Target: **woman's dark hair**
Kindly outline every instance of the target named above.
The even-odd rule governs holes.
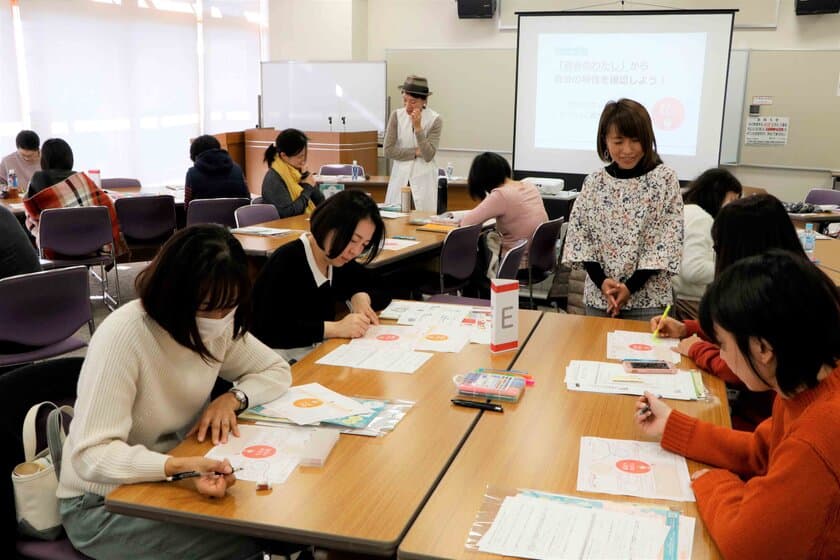
[[[728,268],[709,287],[700,303],[699,314],[702,329],[718,344],[715,326],[732,334],[740,351],[746,358],[753,370],[757,371],[750,348],[750,338],[764,339],[772,348],[776,361],[776,381],[781,391],[789,397],[804,387],[813,387],[818,384],[817,375],[823,366],[834,367],[840,356],[840,299],[837,288],[829,278],[806,258],[783,250],[771,250],[766,253],[746,258]]]
[[[376,203],[373,199],[362,191],[354,190],[346,190],[335,194],[319,205],[312,214],[310,220],[310,230],[316,242],[327,254],[331,258],[336,258],[343,252],[352,239],[359,222],[365,219],[369,219],[373,222],[375,229],[368,246],[362,257],[364,263],[369,263],[379,254],[385,235],[385,226]],[[326,250],[326,242],[331,232],[333,235],[329,251]]]
[[[716,255],[715,276],[719,276],[723,271],[740,259],[759,254],[771,249],[782,249],[805,257],[805,253],[791,220],[780,201],[770,194],[759,194],[734,201],[721,208],[713,224],[711,234]]]
[[[426,101],[428,97],[428,95],[417,93],[405,91],[403,90],[404,94],[416,99],[423,100],[421,101]]]
[[[282,152],[287,156],[295,156],[307,148],[308,142],[308,138],[301,130],[289,128],[282,131],[277,137],[274,144],[269,146],[266,150],[264,156],[264,162],[270,167],[277,155]]]
[[[716,217],[722,206],[727,194],[731,192],[736,193],[740,199],[743,189],[739,180],[727,170],[718,168],[713,168],[705,171],[692,181],[683,195],[684,204],[694,204],[699,206],[712,217]]]
[[[489,152],[485,152],[475,157],[471,165],[468,177],[468,186],[470,197],[476,200],[481,200],[485,198],[489,192],[503,184],[507,178],[511,178],[512,174],[511,168],[507,160],[497,153]]]
[[[201,135],[193,140],[190,146],[189,154],[192,161],[194,162],[199,155],[207,150],[216,149],[221,149],[221,144],[214,136],[208,135]]]
[[[42,169],[72,170],[74,162],[73,154],[69,145],[65,140],[58,138],[53,138],[45,141],[41,148],[41,165]]]
[[[34,131],[28,130],[21,130],[16,137],[16,147],[19,149],[34,151],[39,150],[40,142],[40,138]]]
[[[647,172],[663,162],[657,152],[656,141],[650,116],[645,107],[636,101],[629,99],[623,98],[616,101],[610,101],[605,105],[600,118],[597,134],[597,151],[600,158],[607,163],[611,162],[608,149],[606,137],[610,131],[614,127],[617,133],[625,137],[640,141],[644,154],[639,164]]]
[[[225,309],[237,306],[234,324],[234,339],[244,335],[250,320],[250,307],[249,302],[251,286],[245,253],[240,244],[226,228],[216,225],[195,225],[179,231],[164,244],[152,262],[138,276],[135,283],[138,294],[147,313],[181,345],[197,353],[207,362],[220,360],[211,354],[200,337],[196,320],[196,311]]]

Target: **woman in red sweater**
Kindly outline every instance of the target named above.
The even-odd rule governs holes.
[[[806,257],[792,223],[781,202],[773,195],[761,194],[733,201],[722,208],[713,223],[712,236],[716,256],[715,269],[716,277],[738,260],[772,249],[783,249]],[[749,391],[721,358],[720,349],[702,330],[696,320],[679,321],[668,318],[662,324],[659,331],[662,336],[682,339],[676,348],[680,353],[691,358],[699,368],[724,380],[733,395],[730,401],[733,428],[751,431],[762,421],[771,415],[772,396],[766,393],[754,393]],[[659,326],[660,317],[651,319],[651,327],[654,331]]]
[[[782,558],[840,559],[840,409],[840,296],[832,281],[805,259],[787,252],[775,250],[745,259],[729,268],[710,286],[700,305],[701,327],[720,345],[722,358],[750,390],[774,392],[773,414],[753,434],[716,426],[672,410],[650,392],[638,400],[635,420],[647,435],[661,438],[661,447],[717,468],[702,469],[691,475],[700,515],[725,559]]]

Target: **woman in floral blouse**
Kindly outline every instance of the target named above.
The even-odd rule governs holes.
[[[679,272],[683,237],[683,207],[678,179],[675,172],[663,164],[658,154],[650,116],[642,105],[630,99],[607,102],[600,119],[597,137],[597,150],[606,167],[587,176],[571,213],[563,260],[567,264],[584,267],[588,275],[583,294],[587,314],[645,320],[662,313],[666,305],[673,303],[671,277]]]

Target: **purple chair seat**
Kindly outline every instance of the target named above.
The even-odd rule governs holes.
[[[12,354],[4,354],[0,353],[0,367],[23,364],[45,359],[76,350],[86,346],[86,342],[79,338],[72,336],[64,340],[29,351]]]
[[[458,296],[447,294],[438,294],[430,297],[426,302],[433,303],[451,304],[462,305],[467,305],[475,307],[490,307],[490,300],[477,298]]]
[[[44,560],[84,560],[90,558],[75,549],[67,538],[63,538],[55,541],[18,540],[16,544],[17,552],[25,558]]]

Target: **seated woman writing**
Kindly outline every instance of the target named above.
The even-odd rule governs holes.
[[[286,129],[277,136],[275,143],[266,149],[264,159],[269,168],[263,179],[262,188],[262,196],[265,203],[274,205],[277,209],[280,219],[302,214],[310,215],[314,210],[316,205],[324,201],[324,195],[318,190],[313,177],[306,169],[308,139],[304,133],[296,129]]]
[[[749,197],[731,202],[721,209],[713,224],[712,231],[713,244],[716,252],[715,275],[719,276],[725,270],[740,259],[758,254],[771,249],[782,249],[806,257],[791,221],[780,201],[771,195],[764,194]],[[752,431],[759,423],[770,415],[773,397],[767,393],[756,393],[749,391],[721,357],[720,349],[701,328],[697,320],[687,320],[683,323],[669,317],[663,322],[657,317],[651,320],[651,329],[660,328],[659,334],[666,337],[682,339],[677,348],[680,353],[689,357],[702,369],[722,379],[736,392],[731,404],[733,428]]]
[[[540,193],[534,185],[513,180],[510,165],[503,157],[496,153],[486,152],[477,156],[473,161],[469,172],[468,185],[471,198],[481,201],[477,206],[465,214],[460,223],[462,225],[480,224],[489,219],[495,218],[497,234],[485,236],[489,262],[483,263],[481,272],[488,278],[494,278],[498,261],[505,252],[522,240],[528,240],[540,224],[549,219]],[[527,268],[527,250],[519,268]]]
[[[713,466],[693,473],[692,484],[701,518],[724,558],[737,559],[797,558],[832,559],[840,557],[840,484],[840,425],[835,420],[840,414],[840,298],[835,284],[807,259],[787,252],[775,250],[739,261],[720,275],[701,300],[700,319],[704,331],[720,344],[721,355],[738,378],[752,391],[766,391],[775,395],[772,415],[751,434],[716,426],[673,410],[650,392],[637,401],[635,420],[647,436],[660,437],[662,448]]]
[[[285,244],[274,252],[255,282],[253,334],[274,349],[288,349],[284,354],[290,359],[299,359],[317,343],[329,338],[355,338],[363,335],[371,324],[378,324],[377,311],[390,304],[390,295],[377,287],[375,277],[355,259],[361,257],[363,263],[370,263],[378,254],[384,239],[384,224],[375,202],[363,192],[352,190],[337,193],[313,211],[310,223],[311,233],[301,236],[299,240]],[[336,305],[349,302],[351,312],[337,322]]]

